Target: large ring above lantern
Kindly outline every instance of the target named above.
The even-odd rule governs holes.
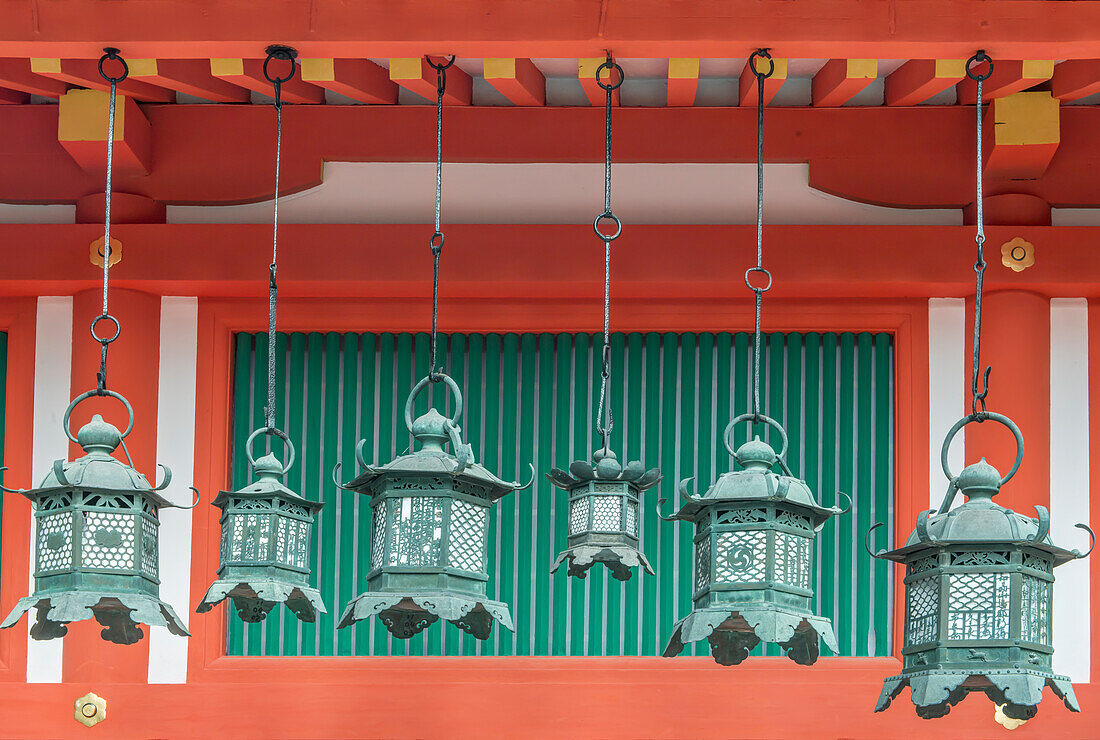
[[[707,638],[715,661],[723,665],[738,665],[760,641],[778,643],[797,664],[812,665],[819,656],[819,636],[835,653],[839,650],[829,619],[812,614],[812,558],[814,535],[829,518],[848,509],[819,507],[808,485],[791,474],[784,458],[757,436],[732,453],[743,470],[723,473],[702,497],[688,494],[686,479],[679,488],[685,505],[673,516],[661,518],[695,523],[694,610],[678,622],[663,654],[669,658],[680,654],[687,643]],[[725,446],[729,449],[733,425],[746,421],[763,422],[779,430],[786,449],[786,433],[777,421],[762,415],[746,414],[736,417],[725,430]],[[781,475],[771,471],[777,463],[785,472]]]
[[[442,381],[455,397],[455,417],[448,419],[432,408],[413,421],[412,415],[415,399],[434,377],[426,377],[415,386],[405,406],[405,424],[421,448],[381,466],[367,465],[362,458],[363,441],[357,448],[356,456],[363,470],[353,481],[339,487],[372,497],[371,551],[366,590],[347,605],[338,626],[342,628],[377,615],[394,636],[405,640],[442,618],[481,640],[488,639],[494,620],[514,632],[509,605],[486,598],[487,569],[486,556],[489,513],[493,503],[505,495],[530,485],[503,481],[475,461],[471,445],[462,443],[459,422],[463,402],[458,385],[448,375],[436,372],[434,378]],[[448,442],[454,446],[454,455],[444,450]]]
[[[948,492],[939,510],[924,511],[903,548],[868,553],[906,565],[906,600],[902,673],[886,679],[875,711],[882,711],[908,685],[919,717],[941,718],[970,692],[984,692],[1010,718],[1025,721],[1036,714],[1044,687],[1050,687],[1071,711],[1080,711],[1069,678],[1051,671],[1054,567],[1090,554],[1055,546],[1049,536],[1049,512],[1037,505],[1035,520],[994,503],[993,498],[1018,469],[1024,450],[1022,434],[1010,418],[991,412],[981,412],[962,418],[947,435],[940,452],[944,470],[949,479]],[[1004,477],[983,458],[953,477],[945,460],[954,434],[966,424],[994,420],[1011,430],[1018,444],[1013,469]],[[958,491],[968,498],[964,504],[950,508]],[[1087,524],[1076,525],[1091,534]]]

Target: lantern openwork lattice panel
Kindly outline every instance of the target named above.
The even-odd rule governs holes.
[[[654,571],[639,548],[640,494],[658,483],[661,475],[657,469],[646,471],[641,462],[631,462],[624,466],[619,464],[614,453],[607,449],[595,451],[591,463],[583,460],[574,461],[567,471],[553,468],[547,477],[552,484],[567,491],[569,495],[567,549],[559,554],[552,569],[555,573],[563,562],[568,562],[568,575],[583,578],[595,563],[604,562],[616,579],[626,581],[632,576],[632,568],[639,566],[652,575]]]
[[[372,511],[370,567],[366,578],[368,590],[348,603],[340,622],[341,629],[376,614],[395,637],[407,639],[441,618],[482,640],[489,636],[494,620],[514,631],[508,605],[486,598],[487,568],[486,551],[490,509],[498,498],[526,486],[503,481],[475,461],[471,447],[461,442],[461,392],[449,376],[438,374],[455,396],[455,416],[448,420],[433,408],[414,421],[411,414],[416,397],[430,381],[426,377],[416,385],[405,406],[405,422],[420,448],[379,467],[367,464],[362,457],[362,441],[355,452],[362,472],[344,488],[370,496]],[[443,445],[451,443],[455,454],[446,453]]]
[[[724,430],[725,446],[742,470],[728,472],[720,477],[701,498],[688,494],[684,480],[679,489],[685,505],[672,518],[695,524],[694,608],[691,614],[677,622],[664,653],[667,658],[680,654],[687,643],[707,638],[715,661],[726,666],[740,663],[759,642],[777,642],[792,660],[805,665],[813,664],[819,656],[819,637],[835,652],[839,649],[829,620],[812,614],[812,556],[815,533],[829,518],[847,510],[819,507],[806,483],[791,474],[784,460],[787,444],[785,432],[776,420],[750,415],[737,416]],[[756,438],[733,451],[731,434],[737,422],[759,420],[776,428],[782,439],[782,449],[778,455],[770,445]],[[776,463],[782,467],[784,475],[771,472]]]
[[[206,612],[226,598],[230,598],[240,618],[247,622],[262,622],[277,603],[284,603],[302,621],[315,622],[317,611],[326,612],[319,590],[309,585],[311,538],[316,512],[322,507],[321,503],[308,500],[286,487],[280,480],[294,463],[294,447],[282,431],[264,428],[253,432],[246,444],[246,455],[259,479],[236,492],[221,491],[213,504],[222,510],[221,523],[222,530],[218,579],[210,587],[197,608],[197,612]],[[254,460],[250,446],[260,433],[269,433],[282,438],[288,449],[289,459],[285,467],[272,453]]]
[[[132,644],[144,637],[139,623],[166,627],[174,634],[187,636],[186,628],[171,606],[159,599],[159,509],[175,506],[158,493],[169,485],[172,473],[165,467],[165,481],[155,490],[141,473],[112,455],[132,429],[134,416],[129,403],[121,396],[109,391],[99,394],[93,391],[76,398],[64,414],[65,433],[85,451],[83,456],[71,462],[57,460],[39,488],[21,491],[34,505],[35,593],[20,600],[0,627],[13,627],[23,614],[34,608],[36,619],[29,632],[34,639],[43,640],[65,636],[68,622],[94,618],[103,626],[102,638],[118,644]],[[130,425],[122,433],[98,414],[73,437],[68,428],[70,414],[79,402],[96,395],[110,395],[122,401],[129,414]]]
[[[873,554],[905,565],[904,660],[902,674],[886,679],[876,710],[881,712],[909,685],[918,716],[925,718],[943,717],[970,692],[984,692],[1012,720],[1026,720],[1036,714],[1044,687],[1050,687],[1072,711],[1079,711],[1069,678],[1052,672],[1053,568],[1083,555],[1055,546],[1049,536],[1049,513],[1039,505],[1035,520],[994,503],[993,497],[1015,472],[1022,458],[1023,442],[1017,426],[1001,415],[986,411],[985,416],[1006,424],[1016,436],[1020,448],[1014,468],[1005,478],[983,459],[967,467],[955,478],[946,465],[947,449],[955,432],[975,416],[962,420],[950,433],[943,447],[944,469],[950,481],[947,496],[939,511],[925,511],[919,516],[916,528],[902,548]],[[967,498],[965,503],[951,509],[957,490]]]

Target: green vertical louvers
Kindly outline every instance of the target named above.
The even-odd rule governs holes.
[[[230,655],[659,655],[675,621],[691,609],[692,534],[686,526],[659,520],[654,512],[657,491],[672,499],[678,479],[696,476],[695,490],[702,490],[731,464],[717,442],[728,419],[750,409],[751,336],[743,333],[617,334],[612,336],[614,430],[611,444],[621,457],[660,466],[666,480],[643,496],[641,545],[658,573],[619,582],[595,568],[584,581],[547,572],[565,541],[566,498],[540,475],[591,453],[596,437],[592,428],[601,341],[599,334],[475,334],[440,337],[446,368],[462,389],[467,409],[462,425],[480,460],[503,477],[526,480],[528,462],[539,472],[533,487],[504,498],[490,515],[488,597],[511,603],[517,633],[497,630],[483,643],[450,627],[434,627],[407,641],[396,640],[374,619],[337,631],[334,625],[346,602],[362,589],[369,560],[370,511],[360,497],[334,488],[330,468],[341,461],[345,479],[352,477],[355,442],[365,438],[364,457],[382,463],[407,450],[411,441],[401,420],[402,402],[427,365],[427,335],[316,333],[277,336],[277,417],[302,452],[288,485],[324,505],[314,535],[312,580],[331,609],[311,626],[273,612],[263,624],[245,625],[231,615],[227,646]],[[764,335],[762,366],[764,410],[785,425],[790,436],[789,460],[826,506],[837,504],[836,489],[853,494],[853,513],[829,523],[816,540],[816,612],[833,619],[843,656],[890,655],[891,573],[887,563],[861,557],[857,535],[869,522],[893,520],[893,348],[889,334],[811,333]],[[250,430],[262,424],[267,346],[266,334],[236,336],[232,487],[247,483],[243,445]],[[891,546],[887,527],[876,530],[875,548]],[[738,426],[734,446],[747,439],[748,425]]]

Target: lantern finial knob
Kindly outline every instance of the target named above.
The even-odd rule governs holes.
[[[411,432],[425,450],[441,450],[448,437],[447,427],[449,420],[443,416],[434,408],[430,408],[427,412],[416,419],[411,426]]]
[[[957,485],[964,495],[973,500],[989,499],[998,492],[1001,484],[1000,472],[983,458],[979,462],[969,465],[960,473],[957,479]]]
[[[741,445],[735,453],[736,462],[747,470],[768,470],[777,462],[777,454],[771,446],[756,436],[754,439]]]
[[[254,466],[254,472],[262,479],[268,479],[281,477],[284,473],[284,469],[282,464],[274,454],[269,453],[256,460]]]
[[[103,419],[101,415],[95,414],[90,421],[77,432],[77,442],[85,452],[100,451],[113,452],[122,441],[122,436],[117,428]]]

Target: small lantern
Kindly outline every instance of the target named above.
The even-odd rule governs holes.
[[[222,530],[219,578],[210,587],[196,611],[205,613],[227,597],[231,599],[241,619],[246,622],[261,622],[277,603],[284,603],[302,621],[315,622],[317,611],[326,612],[320,593],[309,585],[311,532],[316,513],[324,504],[305,499],[285,486],[279,479],[293,466],[296,450],[284,432],[274,428],[262,428],[253,432],[246,443],[246,457],[259,479],[236,492],[221,491],[212,505],[222,509],[221,524]],[[252,442],[262,433],[276,435],[287,445],[289,459],[285,467],[272,453],[255,460],[251,451]]]
[[[563,562],[568,561],[568,575],[584,578],[589,568],[597,562],[603,562],[617,580],[626,581],[632,576],[632,568],[640,566],[651,575],[654,571],[639,548],[639,498],[641,492],[657,484],[661,477],[658,469],[645,470],[641,462],[630,462],[625,467],[619,464],[614,453],[605,448],[595,452],[591,464],[583,460],[574,461],[567,472],[554,468],[547,477],[552,484],[567,491],[569,495],[568,548],[558,555],[551,572],[556,572]]]
[[[367,590],[348,604],[338,625],[341,629],[376,614],[396,638],[408,639],[442,617],[480,640],[488,639],[494,619],[514,632],[508,605],[486,598],[487,569],[486,558],[489,513],[493,503],[506,494],[527,487],[501,480],[475,461],[471,447],[461,442],[462,396],[456,383],[448,376],[437,372],[435,377],[444,381],[455,397],[455,415],[449,420],[433,409],[413,421],[412,414],[415,398],[430,381],[425,377],[414,388],[405,405],[405,424],[421,448],[381,466],[368,465],[362,458],[363,441],[355,452],[362,471],[345,489],[371,496],[373,514]],[[443,446],[450,440],[455,454],[446,453]]]
[[[918,716],[928,719],[944,716],[970,692],[984,692],[1012,720],[1027,720],[1036,714],[1044,686],[1049,686],[1071,711],[1080,711],[1069,678],[1051,671],[1054,567],[1086,555],[1054,546],[1049,536],[1049,514],[1043,506],[1036,506],[1037,520],[998,505],[991,499],[1017,471],[1023,456],[1023,437],[1011,419],[992,412],[982,412],[963,418],[950,432],[942,448],[941,463],[950,482],[947,495],[938,512],[926,511],[919,515],[915,530],[902,548],[873,554],[905,565],[906,616],[904,624],[903,671],[886,679],[875,711],[883,711],[908,684]],[[1010,428],[1017,440],[1016,464],[1004,478],[984,458],[953,477],[946,461],[951,438],[969,421],[995,420]],[[967,497],[966,503],[951,509],[957,490]]]
[[[166,466],[164,482],[154,490],[143,475],[134,469],[124,442],[133,427],[135,414],[123,396],[107,391],[89,391],[72,402],[65,413],[63,423],[68,439],[80,445],[86,454],[71,463],[57,460],[39,488],[18,492],[30,499],[35,510],[35,592],[20,600],[0,627],[12,627],[29,609],[36,609],[36,620],[29,632],[37,641],[65,636],[68,622],[94,618],[105,628],[100,633],[105,640],[120,644],[134,644],[144,636],[138,623],[167,627],[175,635],[188,636],[188,632],[170,605],[159,600],[158,555],[159,509],[175,506],[158,493],[169,485],[172,475]],[[121,400],[129,413],[129,425],[123,434],[97,414],[73,437],[69,429],[69,417],[78,403],[95,395],[108,395]],[[123,463],[111,455],[121,444],[130,464]]]
[[[681,653],[686,643],[708,638],[714,660],[725,666],[742,662],[760,641],[778,643],[792,660],[803,665],[813,664],[819,656],[819,636],[835,652],[839,652],[830,621],[811,612],[814,535],[831,516],[848,512],[844,509],[820,507],[806,483],[793,476],[786,463],[787,437],[781,425],[770,417],[747,414],[732,419],[724,433],[724,445],[743,470],[724,473],[701,498],[686,492],[686,480],[681,482],[680,493],[686,504],[671,518],[695,523],[694,611],[676,624],[663,656],[672,657]],[[757,438],[732,450],[732,428],[741,421],[761,421],[777,429],[783,441],[778,456],[771,446]],[[771,471],[778,462],[784,475]]]

